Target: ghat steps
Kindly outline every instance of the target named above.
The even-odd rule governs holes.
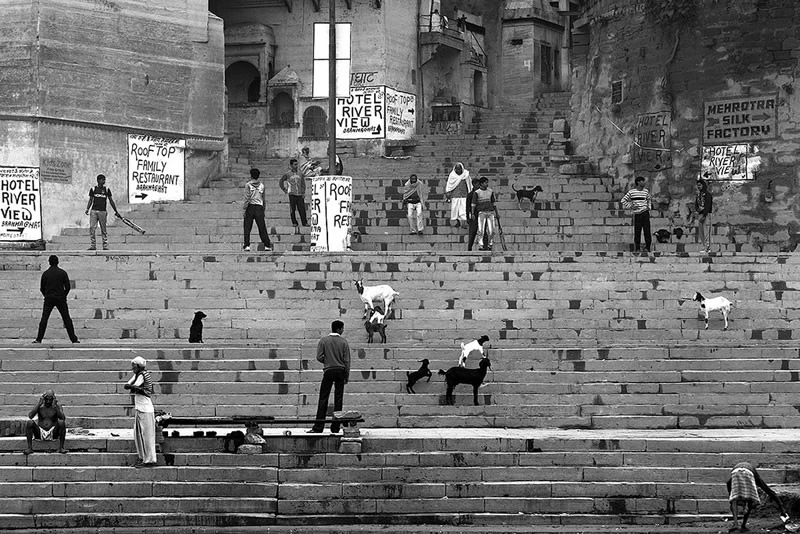
[[[170,464],[147,470],[130,469],[134,457],[129,430],[74,438],[72,452],[65,456],[41,451],[27,457],[11,451],[20,446],[20,438],[0,438],[0,501],[5,513],[0,514],[0,526],[3,530],[78,527],[173,527],[180,533],[193,526],[232,528],[244,526],[357,524],[430,524],[527,526],[531,531],[544,525],[637,525],[657,533],[660,525],[679,525],[701,521],[719,521],[726,509],[724,482],[729,466],[745,459],[759,463],[762,476],[772,485],[796,482],[797,440],[780,431],[755,433],[742,429],[710,432],[614,430],[581,433],[553,430],[385,430],[364,430],[361,456],[330,452],[298,453],[280,448],[286,438],[267,436],[266,453],[249,456],[194,451],[197,441],[215,438],[165,438]],[[339,438],[296,438],[320,442]]]
[[[408,159],[344,157],[345,169],[355,179],[353,253],[308,254],[307,230],[290,227],[285,196],[274,192],[287,160],[256,161],[272,195],[266,217],[277,253],[241,253],[241,185],[251,163],[234,162],[229,175],[211,183],[187,202],[133,207],[129,214],[149,230],[144,237],[116,225],[111,231],[111,252],[86,253],[86,229],[68,229],[49,244],[47,253],[0,254],[0,430],[17,436],[0,438],[0,529],[37,532],[58,530],[263,531],[267,526],[333,529],[332,525],[395,524],[419,531],[494,529],[529,532],[544,527],[574,532],[577,524],[608,531],[635,524],[638,532],[701,525],[692,531],[716,532],[727,508],[724,481],[729,467],[744,458],[757,463],[770,485],[797,482],[800,364],[795,332],[799,316],[797,259],[791,254],[748,252],[747,238],[719,225],[713,238],[722,253],[701,257],[692,238],[659,246],[647,256],[627,254],[631,224],[617,203],[626,187],[580,162],[558,169],[547,160],[549,125],[567,98],[558,94],[544,105],[552,114],[482,116],[464,136],[421,136]],[[134,470],[130,397],[121,391],[133,354],[147,357],[156,383],[156,405],[177,415],[216,416],[259,414],[291,417],[312,415],[321,371],[314,358],[316,341],[335,317],[344,320],[354,362],[344,404],[365,414],[362,455],[339,454],[337,437],[284,436],[281,428],[269,429],[264,454],[246,456],[221,453],[223,427],[215,438],[194,438],[190,427],[163,441],[158,469]],[[489,176],[497,193],[509,253],[466,254],[465,231],[448,226],[449,206],[442,196],[446,175],[458,160],[474,174]],[[405,374],[428,357],[433,371],[455,364],[459,341],[490,335],[493,369],[475,407],[465,385],[456,389],[456,406],[444,406],[441,377],[415,384],[415,395],[405,393]],[[57,317],[52,317],[44,346],[30,347],[42,305],[37,283],[49,252],[56,250],[75,284],[69,303],[82,345],[69,346]],[[47,386],[64,401],[70,426],[86,429],[67,438],[71,453],[22,455],[24,416]],[[386,345],[367,345],[361,322],[362,306],[351,284],[355,276],[400,290]],[[399,197],[404,179],[416,172],[431,189],[425,237],[408,236]],[[723,332],[718,314],[707,331],[691,295],[696,291],[727,296],[735,302],[729,331]],[[197,308],[206,311],[205,346],[185,345],[190,318]],[[518,206],[511,185],[544,188],[534,205]],[[673,227],[667,214],[654,212],[653,229]]]
[[[594,429],[621,428],[799,428],[800,416],[795,402],[800,389],[800,354],[795,346],[780,343],[719,347],[712,351],[705,346],[581,348],[503,348],[491,348],[492,368],[478,394],[479,407],[473,405],[471,387],[456,387],[455,406],[445,405],[443,380],[435,372],[453,366],[457,357],[458,348],[425,348],[408,345],[366,346],[354,340],[352,369],[346,395],[346,406],[368,415],[368,428],[502,427],[506,428],[547,427]],[[0,434],[24,431],[24,417],[42,390],[54,388],[73,426],[95,429],[128,427],[132,411],[129,395],[122,389],[131,358],[138,355],[149,360],[158,407],[179,417],[220,417],[268,415],[278,418],[305,418],[314,416],[321,371],[315,360],[315,344],[292,345],[286,344],[203,348],[166,344],[158,348],[131,342],[114,345],[92,344],[79,348],[6,348],[0,364],[3,391],[0,400]],[[418,369],[421,358],[429,358],[433,378],[415,385],[416,394],[406,393],[406,372]]]
[[[457,161],[463,162],[473,177],[487,176],[498,199],[498,207],[509,250],[525,252],[552,251],[628,251],[631,245],[631,220],[618,203],[628,185],[594,173],[588,164],[580,163],[559,168],[549,162],[547,145],[551,120],[542,119],[531,133],[502,133],[478,131],[460,136],[435,135],[421,136],[407,159],[343,156],[345,173],[354,177],[354,249],[360,251],[453,251],[466,249],[466,231],[449,226],[449,202],[443,197],[447,175]],[[276,187],[279,177],[287,170],[288,160],[264,160],[232,164],[229,175],[211,182],[186,202],[168,205],[135,205],[128,215],[143,224],[149,233],[141,236],[119,223],[112,223],[110,245],[113,250],[158,250],[235,251],[241,247],[241,188],[251,165],[260,168],[268,193],[267,225],[277,250],[308,250],[307,230],[294,228],[289,221],[287,197]],[[430,189],[425,236],[409,236],[401,200],[403,183],[411,173],[417,174]],[[713,232],[713,249],[721,251],[750,251],[747,237],[724,225],[717,225]],[[47,245],[54,250],[80,250],[87,246],[86,228],[69,228]],[[701,251],[688,227],[686,236],[654,247],[661,252],[694,252]],[[535,203],[518,203],[514,190],[539,185],[543,190]],[[669,212],[653,211],[652,230],[677,226]],[[510,116],[498,121],[513,122]]]
[[[800,317],[800,291],[797,286],[799,264],[794,254],[727,254],[719,256],[671,255],[632,256],[626,253],[542,253],[528,257],[519,254],[475,256],[464,253],[347,253],[323,255],[308,253],[101,253],[93,254],[61,252],[61,264],[70,273],[74,286],[69,302],[79,338],[90,340],[123,339],[188,339],[188,326],[195,310],[206,312],[205,337],[208,342],[231,340],[294,342],[317,340],[335,317],[344,320],[354,340],[364,336],[361,321],[363,306],[351,281],[359,276],[368,284],[388,283],[400,293],[388,331],[393,343],[416,342],[431,347],[454,346],[457,340],[470,339],[485,331],[491,339],[517,345],[580,343],[594,346],[619,343],[730,342],[792,340]],[[0,338],[33,340],[40,314],[39,277],[46,263],[47,253],[3,253],[0,289],[13,297],[0,301]],[[696,290],[708,295],[723,294],[734,303],[730,330],[723,333],[720,314],[712,313],[709,330],[704,330],[698,304],[690,300]],[[63,339],[64,333],[53,319],[46,340]]]

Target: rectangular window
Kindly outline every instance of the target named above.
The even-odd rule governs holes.
[[[544,43],[540,43],[540,49],[541,69],[540,71],[542,84],[549,85],[552,83],[552,75],[553,69],[552,65],[553,61],[553,55],[551,45]]]
[[[553,51],[554,61],[553,59],[554,69],[553,73],[554,83],[560,87],[561,76],[560,75],[561,67],[560,60],[561,62],[560,55],[560,51],[557,47]]]
[[[314,23],[313,61],[313,77],[312,92],[314,98],[327,98],[329,91],[329,23]],[[350,69],[351,57],[351,23],[336,23],[336,96],[349,96]]]
[[[624,85],[622,80],[617,80],[611,82],[611,90],[612,94],[611,103],[614,104],[621,104],[624,98],[623,89]]]

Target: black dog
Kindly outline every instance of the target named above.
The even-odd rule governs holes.
[[[673,235],[678,239],[682,238],[684,233],[681,228],[674,228],[671,233],[668,229],[660,229],[654,233],[658,242],[661,243],[666,243],[670,242],[670,236]]]
[[[406,387],[407,392],[413,394],[415,393],[413,386],[417,381],[427,376],[427,382],[431,382],[430,381],[432,374],[428,367],[429,363],[429,359],[422,359],[421,362],[421,367],[417,371],[411,372],[406,372],[408,380]]]
[[[531,189],[521,189],[517,190],[512,183],[512,188],[515,192],[517,197],[518,205],[521,210],[521,201],[526,198],[532,203],[534,203],[538,194],[539,193],[544,191],[540,186],[536,185]]]
[[[488,358],[484,357],[480,361],[478,369],[469,369],[461,367],[452,367],[446,371],[439,369],[439,375],[444,375],[447,384],[446,395],[446,403],[450,405],[454,404],[453,390],[457,384],[471,384],[473,387],[473,397],[474,405],[478,407],[478,390],[486,375],[487,369],[492,366]]]
[[[379,305],[374,308],[371,308],[366,311],[366,315],[367,319],[364,324],[368,337],[367,343],[372,343],[374,333],[377,332],[381,335],[381,343],[386,343],[386,333],[385,335],[386,325],[384,322],[385,316]]]
[[[201,311],[196,311],[194,318],[190,327],[189,340],[190,343],[203,343],[203,339],[202,335],[203,331],[203,325],[202,320],[208,316]]]
[[[366,320],[365,324],[365,329],[368,335],[368,343],[373,343],[373,337],[375,332],[379,333],[381,337],[381,343],[386,343],[386,324],[382,323],[378,323],[374,324]]]
[[[670,236],[672,235],[670,231],[666,229],[660,229],[654,233],[656,238],[659,243],[668,243],[670,240]]]

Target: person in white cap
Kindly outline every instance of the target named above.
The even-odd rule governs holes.
[[[135,410],[134,437],[137,452],[139,459],[133,467],[153,467],[157,465],[156,448],[156,430],[154,408],[151,398],[153,394],[153,388],[150,373],[146,369],[146,360],[138,356],[131,360],[131,366],[134,376],[124,385],[124,389],[130,390],[134,394]]]

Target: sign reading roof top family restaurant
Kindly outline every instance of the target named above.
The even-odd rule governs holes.
[[[777,94],[722,99],[704,102],[704,116],[703,143],[709,145],[736,144],[748,141],[760,141],[777,137]]]

